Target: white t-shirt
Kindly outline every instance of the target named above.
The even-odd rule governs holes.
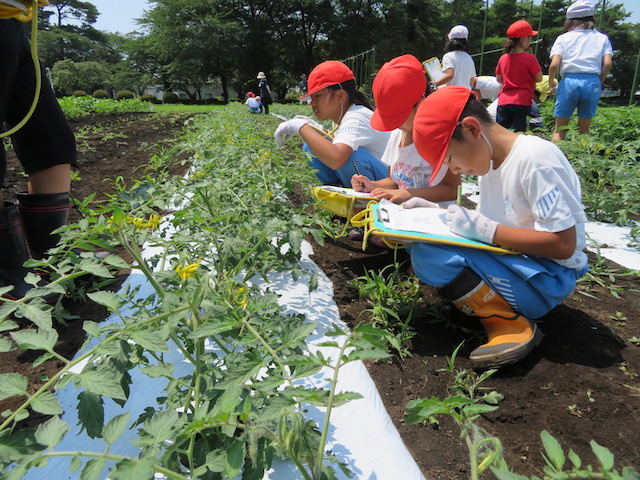
[[[490,170],[486,175],[479,177],[480,198],[478,208],[482,214],[506,226],[531,229],[547,232],[560,232],[575,226],[576,230],[576,250],[570,259],[552,259],[557,263],[571,269],[580,269],[587,265],[587,255],[582,251],[585,246],[585,224],[587,220],[581,200],[581,187],[579,178],[564,155],[555,144],[535,136],[519,135],[511,151],[499,168]]]
[[[476,76],[476,69],[472,57],[466,52],[458,50],[455,50],[445,53],[442,60],[442,70],[445,71],[450,68],[454,68],[454,78],[445,85],[449,86],[453,85],[464,86],[471,89],[470,78]]]
[[[478,76],[476,80],[476,84],[475,89],[480,91],[481,95],[481,99],[493,99],[497,98],[499,93],[502,86],[497,80],[495,76]]]
[[[259,110],[260,104],[260,102],[254,97],[249,97],[245,102],[245,104],[253,110]]]
[[[370,120],[372,116],[373,112],[364,106],[358,105],[352,105],[342,118],[340,125],[334,135],[333,144],[341,143],[347,145],[355,151],[360,147],[364,147],[377,159],[381,158],[385,150],[390,133],[376,130],[370,125]]]
[[[561,76],[570,73],[594,73],[599,75],[601,73],[603,57],[608,54],[613,56],[613,49],[608,36],[594,29],[575,29],[560,35],[555,41],[550,52],[550,58],[554,55],[560,55],[562,59],[559,72]]]
[[[392,131],[385,151],[381,159],[383,163],[390,166],[390,178],[397,184],[399,189],[420,188],[429,188],[428,182],[431,175],[431,166],[419,154],[414,143],[401,147],[400,145],[403,135],[403,131],[397,129]]]

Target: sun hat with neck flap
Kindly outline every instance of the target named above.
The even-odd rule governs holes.
[[[299,98],[302,100],[309,101],[311,95],[327,87],[351,80],[356,80],[353,72],[342,62],[329,60],[317,65],[311,72],[308,77],[307,84],[307,93]]]
[[[475,94],[466,87],[458,86],[448,86],[436,90],[422,101],[416,113],[413,126],[413,140],[420,156],[432,166],[432,172],[429,184],[431,186],[439,184],[447,173],[448,167],[443,164],[446,152],[463,110],[470,98],[475,98]]]
[[[371,126],[377,130],[388,131],[398,128],[406,121],[415,105],[424,97],[427,84],[425,72],[421,62],[415,57],[411,55],[404,55],[395,58],[383,65],[373,81],[373,95],[376,107],[370,122]]]

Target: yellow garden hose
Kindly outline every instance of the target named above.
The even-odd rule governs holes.
[[[33,19],[31,29],[31,56],[34,64],[36,81],[34,96],[31,107],[23,119],[18,124],[8,131],[0,133],[0,138],[6,137],[15,133],[26,124],[31,117],[37,105],[42,85],[42,79],[37,50],[37,19],[38,15],[33,16],[33,10],[37,11],[38,5],[48,5],[48,0],[33,0],[31,6],[16,0],[0,0],[0,19],[16,18],[21,21],[28,21]]]

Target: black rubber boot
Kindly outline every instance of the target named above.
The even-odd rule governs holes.
[[[60,235],[50,233],[58,228],[67,224],[69,208],[69,193],[47,194],[29,194],[25,192],[16,193],[18,201],[18,209],[22,218],[27,242],[33,258],[38,259],[43,258],[48,250],[56,246],[60,239]]]
[[[35,288],[30,284],[23,281],[30,270],[22,265],[29,259],[28,249],[24,233],[21,217],[15,205],[5,201],[4,208],[0,209],[0,287],[13,286],[14,288],[3,296],[14,300],[18,300],[24,297],[28,291]],[[56,302],[60,296],[59,294],[50,294],[42,298],[48,303],[52,304]],[[41,280],[38,284],[44,286],[45,282]]]

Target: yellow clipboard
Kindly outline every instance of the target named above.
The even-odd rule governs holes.
[[[347,219],[342,230],[337,236],[337,238],[344,236],[350,224],[350,220],[354,215],[356,209],[362,209],[366,208],[370,202],[377,202],[378,198],[351,195],[343,192],[347,189],[337,187],[325,186],[312,186],[312,195],[316,198],[318,206],[340,217]]]
[[[433,243],[485,250],[498,254],[519,254],[519,252],[454,235],[431,234],[406,230],[399,230],[388,228],[380,218],[379,211],[380,205],[376,202],[370,202],[367,208],[354,215],[351,219],[351,223],[355,226],[360,226],[364,228],[363,247],[365,251],[368,239],[370,235],[374,235],[378,236],[391,248],[403,248],[413,243],[420,242]]]

